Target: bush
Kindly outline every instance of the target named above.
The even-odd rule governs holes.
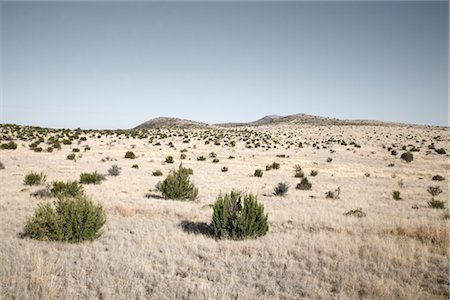
[[[135,164],[134,165],[133,163],[132,168],[137,169],[139,168],[139,165]]]
[[[199,156],[198,158],[197,156],[197,161],[204,161],[207,159],[203,156]]]
[[[0,145],[0,148],[3,149],[13,150],[17,149],[17,144],[15,142],[11,141],[7,143],[5,143]]]
[[[50,153],[52,153],[54,149],[54,148],[50,146],[50,147],[47,148],[47,152]]]
[[[427,203],[430,208],[441,209],[445,209],[445,205],[444,201],[437,200],[433,198],[432,199],[432,200],[428,202]]]
[[[443,181],[446,179],[442,176],[440,175],[436,175],[432,177],[432,180],[435,181]]]
[[[296,178],[300,178],[304,177],[304,171],[303,173],[302,169],[300,165],[295,165],[294,167],[295,173],[294,177]]]
[[[274,195],[279,196],[283,196],[287,193],[289,188],[287,184],[282,182],[280,182],[274,189]]]
[[[111,176],[118,176],[120,173],[121,169],[120,167],[116,165],[112,165],[112,167],[108,170],[108,174]]]
[[[217,156],[217,154],[213,152],[211,152],[210,154],[209,152],[209,157],[212,158],[216,158]]]
[[[42,152],[43,150],[43,148],[41,147],[36,147],[35,149],[34,147],[34,152]]]
[[[83,187],[76,181],[69,181],[65,182],[59,181],[53,181],[52,184],[51,192],[53,196],[59,197],[62,196],[67,196],[76,197],[81,196],[84,192]]]
[[[254,238],[263,236],[267,233],[269,228],[267,220],[269,215],[264,214],[264,207],[257,202],[257,198],[251,194],[246,195],[242,197],[239,193],[233,191],[229,194],[219,195],[213,207],[213,211],[211,227],[214,234],[219,238],[228,238],[238,240],[248,238]]]
[[[297,183],[296,189],[303,190],[311,190],[312,186],[313,185],[309,182],[307,177],[303,177],[305,178],[302,178],[300,183],[298,185]]]
[[[410,152],[409,151],[402,153],[402,154],[400,158],[406,161],[407,162],[411,162],[413,159],[413,154]]]
[[[73,147],[72,152],[76,153],[80,152],[80,149],[78,148],[74,148]]]
[[[272,165],[272,169],[275,169],[276,170],[280,168],[280,164],[275,162],[273,162]]]
[[[0,164],[0,170],[6,169],[5,168],[5,167],[3,163],[1,161]]]
[[[124,158],[129,159],[135,159],[136,155],[131,151],[127,151],[125,154]]]
[[[179,169],[175,171],[172,171],[160,185],[160,190],[166,199],[187,200],[195,200],[198,194],[198,189],[190,182],[189,175],[190,171],[186,168],[184,168],[180,163]]]
[[[334,191],[329,191],[325,193],[326,198],[329,199],[339,199],[340,197],[340,187],[339,187]]]
[[[441,148],[439,149],[435,149],[435,152],[439,154],[446,154],[446,153],[445,149]]]
[[[401,200],[402,198],[400,196],[400,191],[393,191],[392,194],[393,199],[396,200]]]
[[[228,171],[228,167],[224,166],[223,168],[222,166],[221,172],[227,172]]]
[[[41,204],[35,212],[33,216],[27,220],[23,235],[35,239],[41,240],[64,241],[75,243],[87,240],[93,240],[100,236],[100,229],[106,221],[106,218],[102,206],[93,204],[91,200],[86,197],[83,193],[74,197],[61,196],[54,204],[55,208],[49,203]]]
[[[254,173],[254,176],[257,177],[262,177],[263,175],[263,171],[260,169],[256,169]]]
[[[152,175],[155,176],[161,176],[164,174],[159,170],[157,170],[153,172]]]
[[[40,185],[44,184],[46,180],[46,176],[44,173],[30,172],[25,176],[23,184],[32,186],[35,185]]]
[[[104,180],[106,179],[104,175],[97,173],[97,171],[96,171],[92,173],[81,173],[80,176],[80,183],[83,184],[99,184]]]
[[[173,156],[168,156],[165,158],[165,162],[169,164],[172,164],[174,161]]]
[[[438,195],[442,193],[442,189],[438,186],[430,186],[427,190],[433,197]]]
[[[75,160],[75,154],[71,153],[72,154],[67,155],[67,159],[70,160]]]
[[[182,160],[186,159],[187,155],[186,157],[186,154],[182,153],[180,156],[181,161]]]
[[[214,158],[212,162],[215,163],[219,163],[219,159],[215,158]]]
[[[314,170],[312,170],[310,174],[310,176],[314,176],[313,177],[318,175],[318,171]]]
[[[328,157],[326,161],[327,163],[331,163],[333,159],[330,157]]]

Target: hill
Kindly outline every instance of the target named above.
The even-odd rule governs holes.
[[[210,127],[210,125],[203,123],[193,121],[179,118],[165,117],[159,117],[152,119],[141,124],[135,127],[134,129],[145,129],[166,128],[205,128]]]

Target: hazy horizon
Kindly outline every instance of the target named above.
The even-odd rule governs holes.
[[[210,124],[254,121],[266,115],[288,115],[302,113],[332,118],[374,120],[415,124],[449,126],[448,112],[449,48],[449,3],[445,1],[363,2],[167,2],[95,2],[0,2],[1,28],[1,83],[0,122],[56,128],[129,129],[155,117],[176,117]]]

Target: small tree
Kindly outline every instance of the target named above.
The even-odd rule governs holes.
[[[187,200],[195,200],[198,194],[198,188],[195,187],[193,183],[190,182],[189,176],[190,170],[183,167],[180,163],[179,169],[171,172],[161,184],[159,188],[163,195],[166,199]]]
[[[211,228],[214,234],[220,238],[228,238],[238,240],[248,238],[254,238],[262,236],[267,233],[269,228],[267,220],[269,215],[265,214],[263,205],[258,203],[257,198],[251,194],[241,196],[237,191],[233,191],[229,194],[221,195],[218,196],[213,208]]]

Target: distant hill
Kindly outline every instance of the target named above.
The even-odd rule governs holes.
[[[205,128],[210,127],[210,125],[203,123],[193,121],[184,119],[167,117],[159,117],[152,119],[141,124],[135,127],[134,129],[145,129],[166,128]]]

